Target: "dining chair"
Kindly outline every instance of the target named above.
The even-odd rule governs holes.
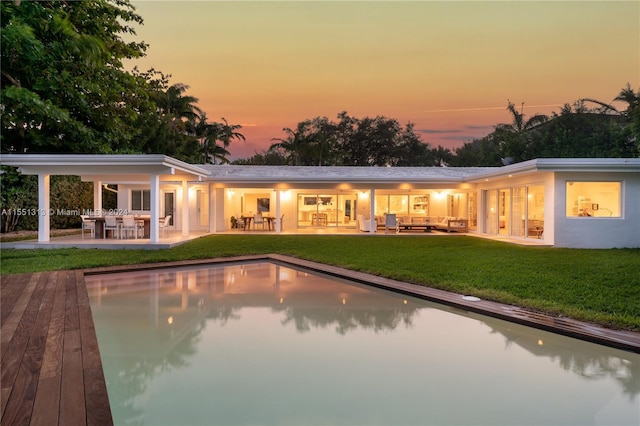
[[[169,215],[160,220],[159,225],[160,231],[162,232],[162,236],[166,236],[166,233],[167,229],[170,225],[171,217],[173,216]]]
[[[125,215],[122,219],[122,223],[120,228],[121,238],[127,238],[131,230],[134,238],[137,239],[141,232],[144,232],[144,221],[136,220],[134,216],[130,215]]]
[[[115,216],[107,215],[105,218],[105,222],[103,230],[103,236],[106,240],[108,231],[111,231],[112,238],[119,238],[119,225]]]
[[[82,239],[84,239],[85,234],[85,230],[89,230],[92,238],[95,238],[96,222],[95,220],[90,219],[90,217],[86,215],[81,215],[82,223]]]
[[[254,217],[253,222],[254,226],[254,230],[256,229],[256,225],[261,225],[263,230],[264,230],[264,226],[265,224],[264,219],[261,214],[255,214]]]
[[[280,231],[284,230],[283,229],[283,222],[285,214],[282,214],[280,218],[279,217],[280,227]]]

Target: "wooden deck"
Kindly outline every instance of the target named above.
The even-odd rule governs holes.
[[[88,297],[82,271],[61,271],[15,275],[0,276],[1,299],[0,314],[1,340],[1,425],[113,425],[106,386]]]

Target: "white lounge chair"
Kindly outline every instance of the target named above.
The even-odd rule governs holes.
[[[371,230],[372,224],[371,220],[367,219],[364,218],[364,215],[357,215],[357,219],[358,229],[361,231],[366,232],[370,232]],[[374,218],[373,224],[374,230],[377,226],[377,222]]]

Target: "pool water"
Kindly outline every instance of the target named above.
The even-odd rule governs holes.
[[[115,424],[172,425],[634,425],[640,424],[640,355],[598,345],[428,302],[423,300],[279,264],[251,263],[202,266],[90,276],[86,279]]]

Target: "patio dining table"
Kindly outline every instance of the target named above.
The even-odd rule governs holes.
[[[251,223],[254,218],[254,216],[242,216],[241,215],[240,220],[242,220],[244,224],[244,230],[250,229]],[[262,216],[263,220],[267,222],[268,230],[270,231],[272,230],[272,224],[275,222],[276,218],[271,216]],[[276,228],[274,227],[273,227],[274,230]]]
[[[95,239],[102,239],[104,232],[105,216],[91,216],[90,219],[95,221]],[[150,216],[142,215],[144,216],[134,216],[135,220],[144,221],[144,238],[150,238]],[[115,216],[118,223],[122,223],[122,216]]]

